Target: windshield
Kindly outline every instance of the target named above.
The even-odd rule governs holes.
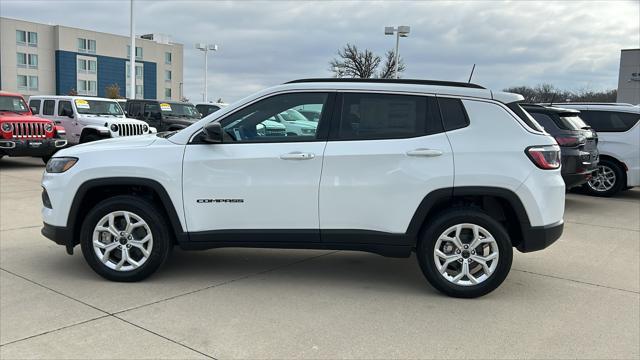
[[[158,105],[152,106],[153,111],[161,110],[163,115],[168,116],[174,116],[198,119],[200,118],[200,113],[193,104],[186,103],[161,103]]]
[[[579,116],[575,115],[565,116],[562,115],[559,117],[565,128],[578,130],[589,127]]]
[[[7,111],[19,113],[29,112],[27,105],[21,97],[13,96],[0,96],[0,111]]]
[[[77,99],[76,98],[75,103],[76,107],[79,114],[102,115],[118,116],[122,116],[123,112],[120,106],[116,101],[99,100]]]

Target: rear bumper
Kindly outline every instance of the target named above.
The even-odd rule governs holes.
[[[563,228],[564,224],[562,220],[554,224],[536,227],[523,227],[523,238],[521,243],[516,248],[521,252],[531,252],[545,249],[559,239],[563,232]]]
[[[570,188],[582,185],[590,179],[594,171],[596,171],[599,160],[598,152],[596,151],[590,152],[592,153],[576,149],[570,149],[562,148],[562,163],[561,174],[567,188]]]
[[[0,140],[0,152],[9,156],[26,156],[39,157],[52,155],[57,151],[67,145],[67,140],[58,138],[43,138],[45,139],[21,140],[16,139],[6,140]]]
[[[43,222],[43,226],[41,230],[42,235],[56,243],[56,244],[65,246],[68,254],[73,254],[73,248],[75,244],[73,244],[73,237],[71,231],[66,227],[62,227],[54,226]]]

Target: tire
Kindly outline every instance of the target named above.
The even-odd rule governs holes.
[[[122,282],[133,282],[143,280],[152,274],[166,261],[172,247],[173,240],[167,226],[167,221],[157,209],[154,204],[141,197],[126,195],[119,195],[102,201],[90,210],[83,222],[80,235],[80,243],[84,258],[94,271],[108,280]],[[139,225],[129,232],[125,232],[124,222],[125,217],[124,213],[128,213],[132,224],[140,224],[137,220],[142,220],[143,224]],[[114,214],[113,231],[94,232],[99,224],[110,226],[112,222],[108,219],[108,214]],[[105,262],[99,258],[97,252],[102,255],[107,253],[107,246],[111,249]],[[138,267],[128,259],[122,260],[125,252],[131,257],[131,261],[139,263]],[[148,256],[144,256],[141,246],[146,249]],[[95,248],[94,243],[99,244],[105,248]],[[114,231],[118,237],[113,236]],[[152,235],[149,240],[147,235]]]
[[[44,162],[45,166],[51,158],[53,156],[44,156],[43,155],[42,160]]]
[[[102,139],[99,135],[91,133],[91,134],[86,135],[82,140],[81,143],[93,142],[94,141],[100,140]]]
[[[616,162],[606,159],[602,159],[598,165],[598,169],[594,177],[582,186],[585,193],[593,196],[606,197],[610,197],[623,190],[626,186],[626,175],[624,169]]]
[[[416,251],[419,264],[424,275],[430,284],[439,291],[449,296],[460,298],[473,298],[485,295],[496,289],[505,279],[510,271],[513,255],[512,243],[504,227],[485,212],[477,208],[464,207],[446,211],[437,216],[433,222],[422,232]],[[486,236],[477,238],[488,240],[487,234],[492,236],[494,240],[476,245],[473,250],[470,246],[473,240],[466,237],[473,236],[473,226],[478,226],[478,234]],[[487,272],[478,260],[482,257],[478,256],[478,252],[483,251],[484,258],[493,257],[497,252],[497,258],[485,260]],[[455,241],[443,240],[444,235],[455,235],[451,238],[463,238],[460,242],[462,249],[457,246]],[[467,261],[466,266],[472,276],[463,275],[459,280],[455,281],[456,276],[463,272],[465,266],[463,261]],[[448,265],[447,260],[436,254],[436,244],[441,254],[449,257],[451,261]],[[456,228],[459,224],[462,229],[461,236],[456,235]],[[478,282],[473,284],[471,277]],[[447,277],[441,273],[442,268]],[[439,265],[435,265],[438,258]]]

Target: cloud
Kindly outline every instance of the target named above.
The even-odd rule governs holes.
[[[209,94],[212,99],[236,100],[262,88],[297,78],[331,76],[327,64],[341,46],[349,42],[381,54],[394,46],[394,38],[383,34],[383,26],[411,25],[411,37],[401,40],[400,52],[407,65],[406,78],[424,78],[466,81],[471,67],[475,62],[474,82],[496,89],[519,85],[533,85],[544,82],[569,90],[585,88],[602,89],[616,87],[621,48],[640,48],[640,3],[636,1],[539,2],[521,1],[442,1],[420,2],[378,1],[374,2],[354,1],[153,1],[135,0],[136,33],[160,32],[172,35],[174,41],[184,43],[184,92],[192,100],[200,100],[203,86],[203,54],[192,47],[195,42],[217,43],[221,50],[209,55]],[[0,13],[4,16],[128,35],[129,1],[56,1],[4,0],[0,5]]]

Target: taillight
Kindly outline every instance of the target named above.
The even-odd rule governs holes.
[[[525,152],[527,155],[536,166],[542,169],[557,169],[561,166],[560,155],[560,150],[559,146],[555,145],[542,145],[540,146],[532,146],[526,149]]]
[[[583,136],[556,136],[555,139],[560,146],[568,147],[572,147],[585,144],[586,140],[587,139]]]

